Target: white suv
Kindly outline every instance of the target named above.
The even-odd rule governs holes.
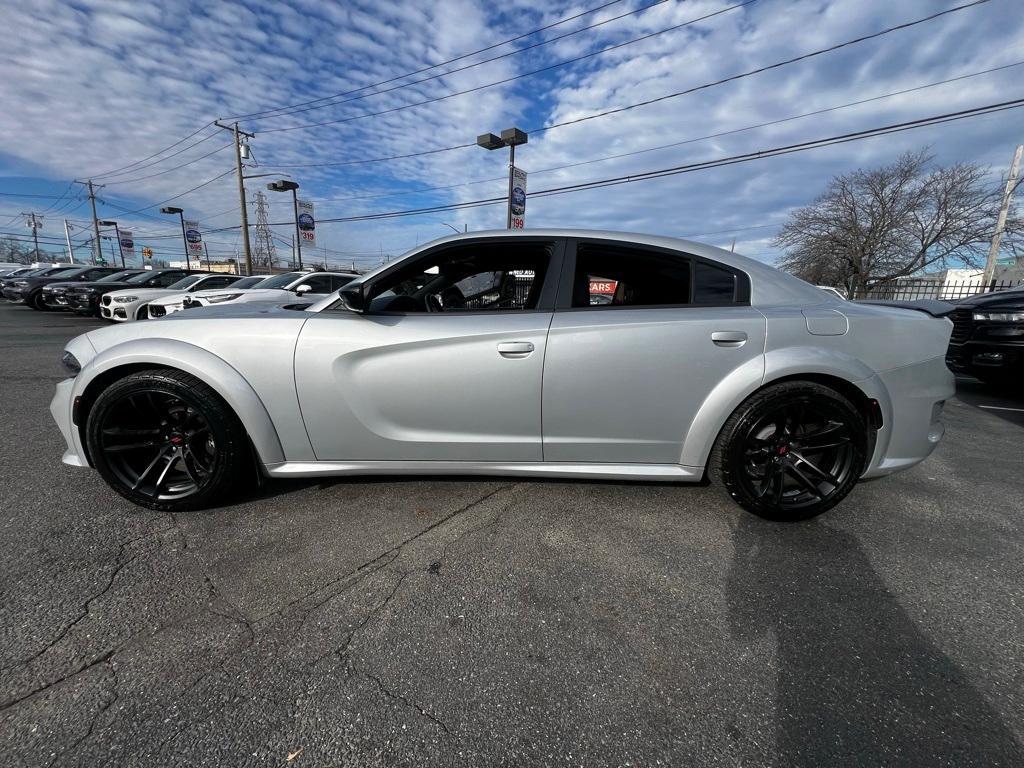
[[[102,297],[101,314],[104,318],[118,322],[128,322],[147,318],[149,302],[168,295],[207,289],[223,289],[238,281],[240,277],[236,275],[212,273],[192,273],[164,288],[125,289],[111,292]]]
[[[230,303],[257,302],[285,302],[308,298],[308,303],[318,300],[336,291],[357,277],[355,273],[335,272],[288,272],[268,278],[257,287],[242,291],[227,290],[215,292],[205,291],[201,294],[191,294],[184,297],[183,308],[188,309]]]
[[[228,286],[231,292],[225,292],[225,287],[214,288],[203,290],[176,292],[150,301],[148,307],[148,319],[159,318],[183,310],[186,298],[207,296],[215,299],[212,303],[217,303],[227,300],[232,300],[238,296],[240,292],[255,288],[271,277],[267,275],[253,275],[239,279]]]

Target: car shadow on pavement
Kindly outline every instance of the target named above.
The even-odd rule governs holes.
[[[734,528],[735,557],[726,583],[729,620],[734,640],[751,645],[773,635],[776,643],[776,726],[778,765],[1023,765],[1024,751],[996,713],[969,681],[963,671],[918,629],[874,569],[856,537],[818,521],[791,525],[774,525],[744,514]]]
[[[973,407],[983,410],[987,413],[1020,426],[1024,426],[1024,383],[1014,386],[996,386],[984,383],[970,377],[957,375],[956,383],[957,399]]]

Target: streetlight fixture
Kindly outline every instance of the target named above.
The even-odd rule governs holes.
[[[278,192],[284,192],[291,191],[293,198],[296,243],[297,253],[297,267],[300,271],[303,267],[302,262],[302,257],[301,236],[299,224],[299,216],[297,198],[297,191],[300,185],[294,181],[284,180],[279,180],[266,185],[268,190]]]
[[[528,142],[528,134],[520,129],[513,127],[501,132],[500,136],[490,133],[479,135],[476,141],[477,145],[489,150],[495,150],[506,146],[510,149],[509,162],[507,228],[512,229],[512,215],[513,177],[515,158],[515,147]]]
[[[123,251],[121,247],[119,227],[117,222],[112,220],[101,220],[96,223],[101,226],[114,227],[117,246],[117,251],[120,255],[122,265],[122,269],[126,269]]]
[[[174,215],[178,215],[180,220],[185,257],[186,270],[190,272],[190,259],[188,241],[183,216],[183,209],[179,207],[167,206],[160,209],[162,214]]]

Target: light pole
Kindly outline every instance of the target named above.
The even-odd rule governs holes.
[[[297,261],[297,267],[300,271],[303,267],[302,262],[302,249],[297,198],[297,191],[300,185],[294,181],[284,180],[280,180],[267,184],[267,189],[271,191],[280,192],[292,191],[293,200]]]
[[[122,269],[126,269],[124,255],[121,246],[120,236],[118,224],[116,221],[110,220],[100,220],[97,225],[104,226],[112,226],[115,230],[115,237],[117,244],[117,251],[120,255],[122,265]]]
[[[528,142],[528,133],[514,127],[502,131],[500,136],[490,133],[479,135],[476,141],[477,145],[489,150],[493,150],[508,146],[510,151],[509,162],[507,217],[507,228],[512,229],[513,177],[515,158],[515,147]]]
[[[188,241],[183,216],[183,208],[169,206],[160,208],[161,213],[172,215],[178,215],[180,222],[185,256],[186,270],[190,272],[190,259]]]

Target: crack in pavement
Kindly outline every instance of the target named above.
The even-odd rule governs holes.
[[[517,484],[511,483],[490,491],[474,501],[454,511],[392,547],[353,569],[313,589],[275,610],[254,619],[253,624],[259,624],[274,616],[283,615],[289,608],[350,579],[357,577],[337,591],[332,591],[322,599],[304,610],[302,621],[298,623],[293,636],[304,626],[307,617],[334,597],[350,588],[364,578],[386,567],[398,557],[404,547],[501,492],[513,488]],[[379,565],[381,561],[392,555],[390,559]]]
[[[392,699],[400,702],[407,707],[415,710],[422,716],[429,720],[441,728],[449,737],[452,733],[444,722],[427,711],[417,703],[398,693],[396,693],[387,688],[380,678],[370,673],[357,669],[353,667],[354,672],[374,682],[383,694]]]
[[[118,679],[116,667],[112,660],[113,651],[105,662],[109,668],[113,681],[108,692],[112,694],[110,699],[104,703],[90,720],[86,733],[67,748],[64,753],[71,754],[90,738],[93,734],[100,717],[116,703],[119,697],[118,690]],[[59,758],[60,753],[54,752],[46,767],[51,768]]]

